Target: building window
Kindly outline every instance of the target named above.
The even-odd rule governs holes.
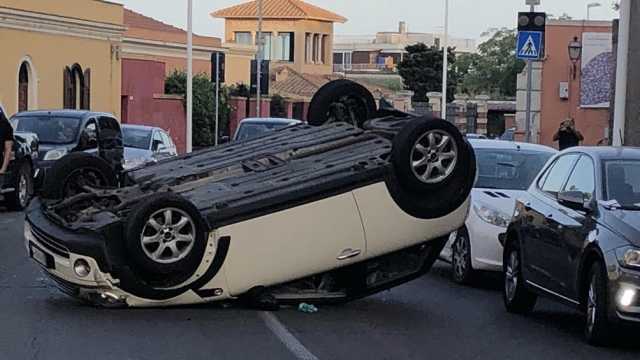
[[[312,59],[314,63],[319,63],[320,61],[320,55],[319,57],[320,51],[320,38],[319,34],[314,34],[313,37],[313,53]]]
[[[329,36],[327,35],[322,35],[321,50],[321,61],[324,65],[329,63],[329,53],[330,55],[329,48],[330,50],[329,41]]]
[[[26,111],[28,110],[29,100],[29,65],[27,62],[23,62],[20,67],[19,72],[18,98],[18,112]]]
[[[280,32],[276,38],[273,45],[273,51],[272,58],[273,60],[294,62],[294,33],[288,32]]]
[[[64,76],[64,82],[63,105],[65,109],[90,110],[90,85],[91,69],[86,69],[83,73],[81,66],[75,63],[72,67],[65,67],[63,72]]]
[[[311,33],[306,33],[305,38],[305,63],[311,63],[312,61],[313,46],[313,42],[312,40],[313,38]]]
[[[237,44],[248,45],[253,45],[253,38],[251,32],[235,32],[235,41]]]
[[[272,60],[272,34],[268,32],[263,32],[262,34],[261,32],[262,44],[262,59],[265,60]]]

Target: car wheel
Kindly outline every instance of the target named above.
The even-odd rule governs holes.
[[[25,161],[20,167],[16,174],[15,185],[15,191],[8,196],[7,203],[9,209],[16,211],[21,211],[27,208],[31,200],[33,192],[33,178],[31,165]]]
[[[505,253],[504,266],[504,280],[503,295],[504,303],[508,312],[519,314],[526,314],[532,312],[537,301],[537,295],[529,291],[526,286],[522,273],[521,257],[519,249],[515,244],[511,244]]]
[[[106,161],[93,155],[82,152],[68,154],[56,162],[47,174],[45,179],[42,194],[42,198],[55,200],[64,199],[85,192],[83,188],[86,186],[94,188],[105,188],[117,186],[117,177],[115,172]]]
[[[194,274],[204,255],[206,244],[206,230],[199,212],[191,202],[178,195],[170,193],[160,193],[149,197],[135,206],[130,213],[126,228],[126,243],[130,264],[140,277],[148,283],[159,288],[180,285]]]
[[[597,346],[603,346],[608,345],[611,341],[613,330],[608,318],[608,306],[607,281],[604,267],[600,262],[596,262],[592,266],[589,273],[590,282],[585,301],[586,305],[586,313],[585,336],[589,344]]]
[[[319,89],[314,96],[309,107],[307,120],[310,125],[319,126],[337,122],[345,122],[361,129],[366,121],[374,117],[377,110],[375,100],[371,93],[363,86],[353,81],[341,79],[330,82]]]
[[[475,273],[472,267],[471,254],[471,246],[469,236],[465,227],[459,230],[452,246],[452,259],[451,263],[452,267],[452,276],[455,283],[467,285],[472,284]]]
[[[400,208],[414,217],[425,219],[439,218],[448,214],[459,208],[467,199],[475,181],[476,169],[475,155],[470,145],[465,141],[455,126],[445,121],[426,117],[410,120],[394,138],[391,157],[392,169],[387,180],[387,186],[391,195]]]

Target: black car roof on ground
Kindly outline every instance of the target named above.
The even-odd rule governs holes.
[[[103,116],[114,117],[114,115],[112,114],[100,112],[95,112],[84,110],[38,110],[34,111],[26,111],[15,114],[16,117],[25,116],[56,116],[63,117],[80,118],[84,119],[89,117],[98,116]]]

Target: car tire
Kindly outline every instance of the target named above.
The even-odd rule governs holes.
[[[7,205],[10,210],[17,211],[22,211],[27,208],[33,195],[33,174],[31,164],[25,161],[19,168],[15,175],[14,184],[15,182],[15,191],[11,193],[7,196]]]
[[[516,243],[510,243],[504,254],[504,258],[503,273],[504,277],[503,296],[504,303],[507,311],[511,313],[520,314],[527,314],[534,310],[537,300],[537,295],[531,292],[526,286],[522,273],[521,256],[519,248]]]
[[[471,285],[475,278],[475,272],[472,266],[472,250],[469,235],[465,226],[458,231],[455,239],[452,245],[452,255],[451,259],[452,273],[452,278],[454,282],[463,285]]]
[[[368,120],[374,117],[377,110],[376,102],[372,94],[363,86],[355,82],[348,80],[343,79],[330,82],[321,87],[314,96],[310,104],[308,111],[307,122],[311,125],[316,126],[320,126],[336,122],[346,122],[358,128],[363,128],[364,123]]]
[[[588,343],[595,346],[606,346],[610,344],[613,337],[614,329],[608,318],[608,302],[607,279],[605,269],[601,262],[596,262],[590,267],[589,276],[590,280],[585,299],[586,310],[585,336]]]
[[[165,288],[179,285],[185,282],[195,273],[203,258],[206,249],[206,227],[198,209],[189,201],[181,196],[171,193],[159,193],[151,196],[142,201],[134,207],[129,215],[125,230],[128,263],[137,275],[148,284],[156,288]]]
[[[116,173],[109,165],[106,161],[96,156],[82,152],[76,152],[67,155],[56,161],[47,174],[44,180],[42,195],[43,199],[58,200],[68,198],[82,192],[82,186],[89,186],[97,188],[103,188],[116,187],[118,182]]]
[[[404,126],[393,140],[393,146],[391,154],[392,168],[387,177],[386,183],[391,196],[399,207],[410,215],[422,219],[430,219],[439,218],[449,214],[464,204],[467,199],[475,181],[476,167],[475,155],[473,149],[463,138],[455,126],[444,121],[427,117],[412,119]],[[448,175],[435,182],[423,182],[412,169],[414,148],[421,138],[428,135],[432,130],[448,134],[455,143],[457,151],[456,161]]]

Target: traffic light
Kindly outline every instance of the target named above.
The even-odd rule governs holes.
[[[225,83],[225,53],[216,51],[214,51],[211,56],[211,72],[212,82],[216,82],[216,69],[220,70],[219,71],[219,79],[218,77],[220,83]],[[217,62],[219,59],[219,65]]]
[[[531,31],[540,32],[544,33],[546,25],[546,13],[542,12],[522,12],[518,14],[518,31]]]

